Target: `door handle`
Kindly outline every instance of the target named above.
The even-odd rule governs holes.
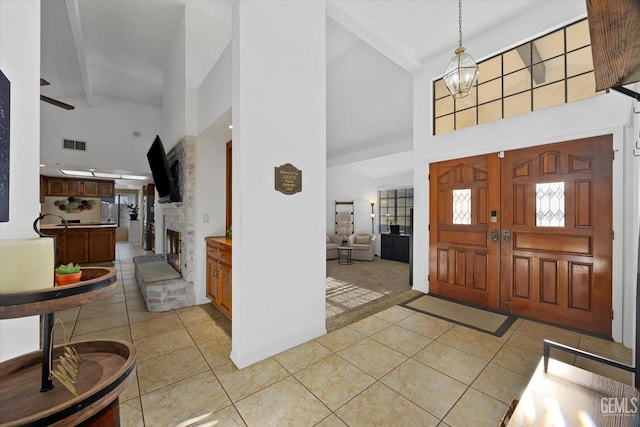
[[[499,232],[497,229],[493,229],[491,230],[490,231],[490,240],[495,242],[499,240]]]
[[[511,235],[510,230],[502,230],[502,240],[506,242],[509,242],[511,239]]]

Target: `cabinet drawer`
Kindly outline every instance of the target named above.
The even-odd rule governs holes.
[[[210,258],[214,259],[218,257],[218,248],[214,247],[211,247],[210,244],[207,248],[207,257]]]
[[[214,258],[218,260],[230,264],[232,255],[230,250],[219,248],[217,254]]]

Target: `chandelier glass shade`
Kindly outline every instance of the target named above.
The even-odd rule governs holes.
[[[449,91],[454,98],[460,98],[467,97],[478,79],[478,66],[472,57],[466,51],[462,44],[462,21],[461,0],[459,0],[459,46],[455,51],[455,55],[451,60],[444,74],[443,79]]]

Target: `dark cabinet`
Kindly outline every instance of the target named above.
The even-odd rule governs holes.
[[[42,229],[43,234],[56,235],[57,250],[57,260],[58,264],[66,264],[70,262],[80,264],[107,262],[111,262],[115,260],[115,227],[70,227],[65,233],[61,234],[62,229]]]
[[[381,234],[381,258],[408,263],[410,258],[410,236],[401,234]]]
[[[44,202],[44,196],[57,196],[66,197],[70,196],[91,197],[107,197],[109,198],[114,196],[114,181],[100,180],[95,181],[41,176],[40,184],[41,188],[41,202]]]
[[[90,262],[107,262],[115,260],[115,228],[106,228],[102,229],[93,229],[90,234],[89,256]]]
[[[89,252],[89,232],[85,230],[68,230],[62,237],[56,238],[61,251],[58,255],[58,262],[64,264],[72,262],[78,264],[84,264],[88,263],[90,259]]]

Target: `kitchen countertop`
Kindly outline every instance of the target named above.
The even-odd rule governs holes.
[[[70,228],[115,228],[118,226],[113,223],[71,223],[67,225]],[[40,224],[39,226],[41,230],[64,229],[64,224]]]

